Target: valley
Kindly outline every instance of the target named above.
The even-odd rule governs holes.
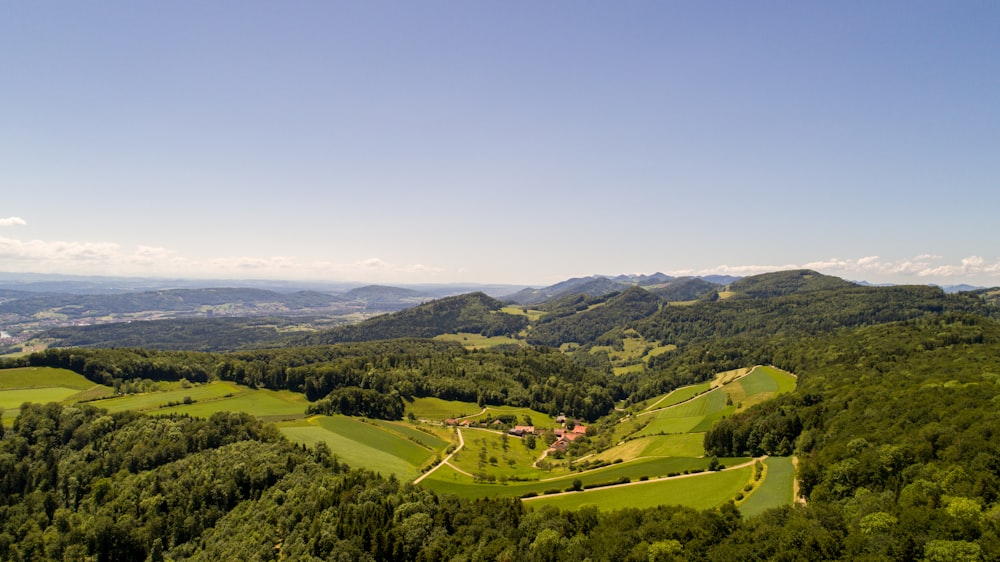
[[[598,295],[581,292],[516,304],[475,292],[429,300],[406,309],[338,325],[254,338],[175,319],[169,341],[203,341],[204,351],[153,346],[55,347],[1,359],[0,509],[10,523],[0,528],[0,553],[34,552],[31,539],[59,525],[72,530],[56,543],[63,552],[102,552],[102,535],[147,556],[157,540],[173,560],[243,549],[224,535],[235,533],[272,546],[281,539],[257,518],[275,517],[304,537],[335,533],[341,551],[394,560],[393,549],[465,551],[456,541],[434,547],[429,535],[528,551],[553,528],[536,526],[545,519],[593,552],[654,552],[653,542],[675,540],[690,559],[728,560],[771,557],[786,543],[808,536],[810,559],[919,559],[932,552],[976,552],[979,560],[1000,556],[995,514],[1000,508],[1000,453],[993,443],[1000,392],[1000,325],[994,290],[952,294],[928,287],[865,287],[809,271],[788,271],[734,280],[687,300],[670,302],[639,283]],[[59,507],[50,521],[27,525],[32,497]],[[182,473],[199,504],[187,504],[165,483]],[[131,331],[136,343],[163,340],[165,323]],[[510,525],[486,533],[479,512],[505,513]],[[636,533],[659,520],[651,543]],[[327,526],[306,532],[303,513]],[[405,538],[419,519],[424,539]],[[359,532],[374,543],[352,542]],[[614,537],[631,537],[628,549]]]

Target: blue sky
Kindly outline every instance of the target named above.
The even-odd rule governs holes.
[[[750,274],[796,266],[876,282],[1000,285],[1000,16],[1000,2],[902,2],[381,2],[359,2],[6,2],[0,10],[0,271],[155,276],[342,280],[376,282],[498,282],[543,284],[594,273]]]

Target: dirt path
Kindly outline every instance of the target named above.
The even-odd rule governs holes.
[[[414,484],[418,484],[425,478],[431,474],[443,465],[447,464],[452,468],[467,475],[472,476],[467,473],[450,464],[450,459],[464,447],[464,440],[461,429],[456,428],[459,440],[459,446],[441,462],[436,465],[426,472],[414,480]]]
[[[711,474],[712,472],[707,471],[699,473],[685,474],[669,477],[661,477],[653,478],[643,481],[638,481],[612,485],[578,491],[561,492],[557,493],[541,495],[529,498],[523,498],[522,501],[529,501],[537,499],[554,497],[562,495],[583,493],[620,487],[646,484],[668,480],[676,480],[685,478],[689,478]],[[763,456],[755,458],[747,462],[741,464],[728,467],[719,472],[741,469],[752,465],[758,460],[762,461],[767,458],[767,454]]]
[[[798,460],[797,456],[792,456],[792,462],[794,470],[793,485],[793,500],[795,504],[806,505],[807,501],[805,497],[800,495],[800,481],[798,477]]]

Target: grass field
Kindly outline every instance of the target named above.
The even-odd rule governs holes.
[[[81,390],[85,390],[95,386],[95,383],[76,373],[69,370],[45,367],[25,367],[21,368],[0,370],[0,390],[35,388],[60,387]]]
[[[309,403],[303,394],[286,391],[277,391],[265,389],[252,389],[232,384],[235,391],[231,397],[225,395],[221,398],[200,400],[192,404],[185,404],[156,410],[156,414],[182,413],[197,417],[208,417],[219,411],[244,412],[264,419],[275,420],[304,416]],[[229,385],[229,383],[212,383],[219,384]]]
[[[586,505],[593,505],[602,510],[609,511],[627,508],[645,508],[663,505],[679,505],[700,509],[709,509],[720,505],[733,498],[749,480],[752,470],[751,466],[739,469],[707,473],[689,477],[658,480],[610,488],[603,488],[554,496],[543,496],[529,501],[532,506],[549,505],[564,509],[578,509]]]
[[[2,423],[9,427],[20,411],[20,406],[26,402],[38,403],[61,402],[65,401],[70,402],[98,397],[112,393],[111,389],[95,383],[78,374],[68,370],[44,367],[26,367],[20,368],[0,370],[0,409],[3,409]]]
[[[537,428],[542,428],[546,429],[556,427],[558,425],[553,417],[541,412],[527,408],[523,408],[503,406],[487,406],[484,413],[466,417],[471,421],[486,419],[490,416],[494,418],[501,416],[514,416],[516,419],[516,425],[523,425],[526,417],[531,419],[532,424]]]
[[[337,415],[333,416],[318,416],[279,424],[279,429],[291,440],[313,446],[322,441],[326,443],[337,457],[352,466],[367,468],[385,475],[394,474],[402,479],[410,480],[417,476],[421,467],[442,453],[447,444],[445,440],[426,441],[440,445],[439,450],[411,440],[399,427],[365,422],[360,419]]]
[[[455,334],[445,334],[434,337],[435,340],[456,342],[461,344],[468,349],[482,349],[507,344],[523,345],[522,341],[506,336],[499,336],[487,337],[479,334],[471,333],[459,333]]]
[[[545,472],[531,466],[545,448],[541,441],[535,449],[528,449],[521,438],[507,436],[506,440],[507,446],[506,451],[503,447],[504,438],[502,434],[488,430],[466,429],[463,433],[465,445],[451,460],[452,464],[462,470],[474,474],[482,470],[497,477],[539,478],[546,476]],[[483,463],[482,469],[479,462]]]
[[[653,400],[644,410],[651,410],[671,406],[688,400],[701,393],[708,391],[711,388],[712,382],[706,382],[698,384],[682,387],[674,390]]]
[[[549,490],[563,490],[570,487],[575,479],[579,479],[585,485],[611,482],[624,477],[637,481],[643,477],[652,478],[694,470],[705,470],[710,460],[701,458],[669,457],[671,458],[648,458],[614,464],[599,469],[581,472],[572,472],[558,476],[528,482],[509,481],[504,484],[476,483],[473,478],[453,470],[450,466],[444,465],[423,481],[422,485],[441,493],[449,493],[468,498],[475,498],[501,496],[520,496],[530,492],[541,494]],[[744,458],[720,459],[723,464],[730,465],[740,464],[749,460]]]
[[[220,400],[226,398],[235,396],[249,389],[229,382],[215,382],[174,390],[116,397],[92,402],[95,406],[114,412],[130,410],[137,411],[146,411],[166,407],[171,403],[180,404],[187,398],[196,401]],[[226,408],[217,408],[213,411],[223,410]],[[304,413],[304,405],[299,413]]]
[[[740,512],[747,517],[755,515],[771,508],[789,505],[793,502],[793,489],[795,473],[791,457],[770,457],[764,460],[766,467],[765,478],[745,501],[739,505]]]
[[[457,418],[477,414],[482,411],[482,407],[475,403],[440,399],[430,397],[426,398],[419,398],[406,402],[405,407],[406,414],[413,414],[416,418],[434,421],[441,421],[450,418]]]

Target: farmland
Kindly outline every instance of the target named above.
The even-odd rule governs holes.
[[[680,503],[697,507],[710,507],[736,496],[748,482],[747,470],[740,469],[738,478],[732,469],[703,477],[691,492],[685,492],[695,481],[674,482],[663,477],[708,471],[714,461],[724,466],[744,465],[748,458],[709,459],[705,455],[702,436],[716,421],[745,407],[794,389],[795,377],[772,366],[721,372],[713,381],[682,388],[648,401],[639,415],[624,418],[610,430],[613,445],[603,449],[592,449],[599,436],[582,437],[574,441],[565,453],[548,451],[552,456],[541,455],[544,445],[529,450],[523,440],[505,437],[487,428],[464,430],[465,446],[455,457],[424,480],[423,485],[440,492],[451,493],[465,497],[514,496],[550,493],[569,489],[577,479],[581,487],[602,486],[613,482],[649,480],[623,496],[642,495],[644,502],[658,503],[668,496]],[[551,499],[554,504],[572,506],[595,502],[607,510],[637,503],[628,499],[617,501],[605,500],[603,496],[615,496],[617,488],[578,494],[581,499]],[[747,509],[782,501],[780,491],[788,479],[781,461],[773,461],[779,467],[771,471],[773,478]],[[467,419],[478,420],[490,415],[484,412]],[[699,492],[700,487],[711,489],[711,493]],[[533,422],[542,413],[532,415]]]
[[[41,367],[26,367],[22,368],[0,370],[0,407],[3,411],[3,424],[11,425],[19,412],[21,404],[28,402],[40,403],[55,402],[72,402],[106,395],[112,392],[110,388],[95,384],[84,377],[71,371],[60,369]]]
[[[279,430],[292,441],[314,447],[322,442],[343,462],[410,481],[445,457],[459,443],[455,431],[463,431],[465,446],[421,482],[424,487],[469,498],[500,496],[546,496],[533,502],[568,507],[595,503],[604,509],[661,504],[667,499],[695,507],[710,507],[735,496],[749,480],[744,468],[710,472],[713,461],[728,467],[748,463],[748,458],[707,459],[702,443],[703,433],[721,418],[776,395],[794,390],[795,377],[769,366],[721,373],[712,381],[680,388],[630,408],[635,413],[604,430],[612,445],[595,448],[599,436],[581,436],[565,451],[546,451],[553,431],[564,425],[553,416],[527,408],[492,406],[429,397],[408,399],[404,407],[410,423],[347,417],[341,415],[305,417],[308,402],[301,393],[251,388],[231,382],[189,383],[155,383],[153,391],[109,397],[112,391],[68,370],[34,368],[0,371],[0,402],[9,425],[22,402],[75,401],[82,399],[112,412],[138,411],[156,415],[182,414],[206,418],[219,411],[243,412],[278,423]],[[768,459],[766,477],[746,498],[741,509],[751,513],[789,502],[793,471],[784,459]],[[506,434],[506,429],[514,425],[533,425],[537,434],[524,439]],[[470,426],[459,430],[441,425],[445,419],[457,419]],[[595,489],[563,496],[552,495],[576,487]],[[625,487],[604,487],[621,481],[635,483]]]
[[[449,442],[439,437],[424,433],[405,425],[385,422],[374,422],[339,415],[335,416],[315,416],[305,419],[279,424],[280,430],[292,441],[312,446],[323,442],[342,460],[352,466],[366,468],[387,476],[391,474],[403,479],[412,479],[416,477],[420,468],[443,453]]]

